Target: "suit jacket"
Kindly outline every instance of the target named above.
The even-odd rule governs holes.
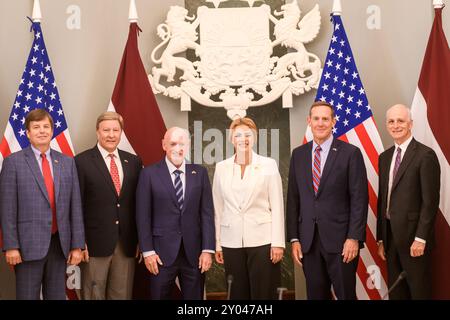
[[[354,239],[359,241],[362,248],[365,241],[368,205],[368,181],[364,162],[361,152],[357,147],[334,138],[323,170],[317,195],[314,194],[312,179],[312,141],[295,149],[292,154],[289,175],[287,207],[287,231],[288,239],[299,239],[302,247],[302,252],[309,252],[314,236],[315,225],[316,223],[321,242],[327,252],[332,253],[341,253],[346,239]]]
[[[269,244],[274,247],[285,247],[284,212],[282,183],[278,168],[275,160],[253,153],[252,162],[246,169],[245,173],[250,192],[245,195],[243,203],[239,203],[231,186],[233,176],[234,156],[216,164],[213,186],[213,194],[215,213],[216,237],[216,250],[221,251],[223,246],[229,248],[254,247]]]
[[[177,257],[182,241],[189,264],[193,267],[198,267],[198,258],[203,250],[215,250],[214,216],[211,187],[206,169],[200,165],[192,164],[186,164],[184,206],[180,211],[171,177],[165,159],[155,164],[147,167],[141,171],[137,191],[137,223],[140,248],[142,252],[156,251],[165,266],[171,266]]]
[[[392,186],[390,202],[390,223],[394,241],[398,250],[409,254],[411,244],[417,236],[427,241],[426,251],[434,246],[434,227],[435,217],[439,207],[440,191],[440,166],[435,152],[430,148],[412,139],[405,153]],[[377,231],[377,240],[383,240],[384,244],[388,247],[387,239],[386,218],[385,218],[387,207],[389,175],[390,167],[395,148],[394,146],[381,153],[379,159],[379,185]]]
[[[23,261],[31,261],[43,259],[47,254],[51,240],[52,214],[48,195],[43,176],[31,147],[28,147],[20,151],[12,154],[4,160],[0,178],[0,201],[1,223],[4,240],[3,250],[20,249]],[[78,248],[84,248],[85,242],[83,221],[78,178],[75,163],[73,159],[54,150],[51,150],[57,221],[59,236],[63,253],[67,257],[70,250]]]
[[[125,256],[134,257],[136,253],[137,243],[137,233],[135,217],[135,194],[140,171],[142,167],[142,163],[139,157],[130,153],[118,149],[118,151],[123,170],[123,181],[121,187],[120,196],[118,196],[107,166],[97,146],[74,157],[78,171],[83,207],[86,241],[90,256],[97,257],[104,257],[112,255],[119,239],[123,245]]]

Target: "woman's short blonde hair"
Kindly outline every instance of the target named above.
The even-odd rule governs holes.
[[[257,138],[257,134],[258,130],[256,125],[254,121],[250,118],[247,117],[241,118],[236,119],[231,122],[229,130],[230,130],[230,134],[229,138],[231,142],[234,129],[239,126],[245,126],[249,127],[252,131],[254,135],[255,141],[256,143]]]

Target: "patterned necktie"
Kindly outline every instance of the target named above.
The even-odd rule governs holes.
[[[120,196],[120,189],[121,189],[119,173],[118,168],[114,159],[116,155],[112,154],[107,155],[111,158],[110,167],[110,174],[115,188],[118,196],[119,194]]]
[[[56,233],[58,229],[57,225],[56,208],[55,200],[54,183],[51,173],[50,166],[45,153],[41,153],[42,165],[42,170],[43,176],[49,199],[52,212],[52,227],[51,231],[53,235]]]
[[[401,163],[401,152],[402,150],[399,146],[397,149],[397,153],[394,166],[393,173],[393,182],[398,172],[399,167]]]
[[[320,146],[319,145],[315,148],[314,155],[313,175],[313,186],[316,196],[319,188],[321,175],[321,157],[320,153],[322,150]]]
[[[175,174],[175,178],[174,185],[177,201],[179,205],[180,210],[184,209],[183,208],[184,201],[183,192],[183,187],[181,179],[181,175],[182,171],[178,170],[175,170],[173,173]]]

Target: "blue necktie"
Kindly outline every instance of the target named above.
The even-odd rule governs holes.
[[[173,173],[175,174],[174,188],[175,188],[176,197],[180,210],[184,209],[183,208],[184,201],[183,192],[183,187],[181,179],[181,175],[182,171],[178,170],[175,170]]]

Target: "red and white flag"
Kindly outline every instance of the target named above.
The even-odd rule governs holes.
[[[124,130],[118,148],[140,156],[145,166],[149,165],[161,160],[164,154],[161,143],[165,133],[166,127],[155,98],[146,72],[139,53],[137,36],[141,30],[134,21],[130,26],[128,38],[112,97],[108,110],[118,112],[124,118]],[[149,274],[142,262],[136,268],[133,294],[133,298],[138,299],[149,299]]]
[[[136,23],[131,23],[127,42],[110,104],[107,110],[118,112],[123,117],[125,126],[121,141],[118,148],[139,155],[145,166],[159,161],[164,155],[161,145],[161,142],[166,131],[166,127],[155,98],[146,72],[139,53],[137,37],[141,30]]]
[[[433,299],[450,299],[450,211],[450,100],[450,49],[442,27],[442,8],[437,8],[424,59],[415,96],[412,103],[413,135],[419,141],[432,148],[436,152],[441,168],[441,185],[439,210],[436,221],[436,246],[432,253],[432,277]]]

